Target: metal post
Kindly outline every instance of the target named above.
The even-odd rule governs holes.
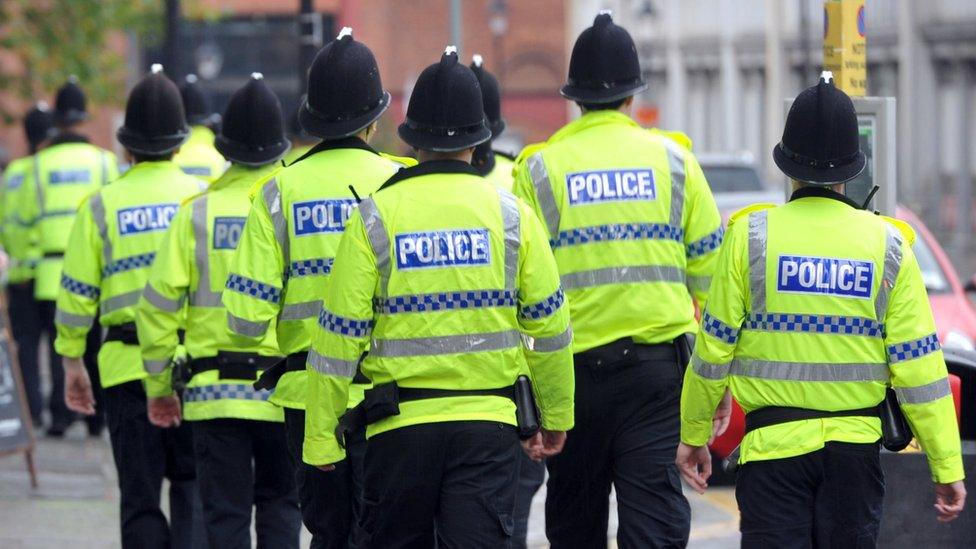
[[[314,11],[313,0],[299,0],[299,25],[300,31],[298,69],[298,74],[300,82],[299,89],[304,90],[307,71],[311,64],[318,50],[322,45],[322,38],[321,17]]]
[[[462,9],[461,0],[450,0],[450,19],[451,43],[458,48],[459,56],[463,54],[462,39]]]
[[[811,61],[809,42],[809,35],[810,23],[807,0],[798,0],[798,5],[800,13],[799,36],[799,45],[801,53],[801,65],[800,69],[801,79],[801,86],[809,85]]]
[[[766,0],[765,87],[765,103],[766,127],[764,149],[769,150],[778,142],[782,133],[782,124],[783,106],[782,77],[783,69],[781,35],[782,13],[782,3],[778,0]],[[766,161],[766,169],[769,181],[781,181],[783,177],[771,162]]]
[[[180,0],[165,0],[165,33],[163,53],[163,63],[166,73],[172,78],[178,78],[182,73],[179,56],[180,32]]]

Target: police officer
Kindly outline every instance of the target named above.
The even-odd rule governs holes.
[[[512,191],[513,177],[514,157],[503,152],[494,150],[492,144],[506,128],[506,121],[501,117],[500,94],[499,84],[495,76],[485,69],[482,56],[475,54],[470,67],[478,79],[482,94],[485,113],[492,135],[490,140],[478,145],[475,149],[472,164],[479,172],[495,185],[508,191]],[[533,474],[533,479],[539,476]]]
[[[682,442],[676,458],[684,477],[699,492],[706,490],[711,458],[705,445],[712,433],[712,413],[728,387],[747,413],[736,489],[744,547],[874,547],[877,538],[884,488],[878,442],[882,432],[876,409],[890,383],[927,457],[936,487],[936,510],[941,521],[953,520],[963,508],[965,496],[959,436],[946,370],[919,266],[911,248],[916,235],[906,224],[866,212],[844,194],[844,183],[862,172],[866,158],[859,148],[857,116],[850,98],[825,80],[798,95],[789,112],[782,138],[772,153],[776,165],[794,181],[792,198],[784,206],[756,205],[732,216],[682,395]]]
[[[583,116],[558,131],[543,145],[531,146],[522,152],[516,171],[515,193],[529,202],[544,221],[566,292],[573,324],[576,377],[576,425],[562,454],[546,463],[549,471],[545,526],[553,547],[605,547],[611,485],[615,486],[619,517],[618,542],[621,547],[682,546],[688,542],[690,514],[672,457],[678,443],[680,389],[686,333],[695,330],[694,300],[703,305],[722,233],[721,220],[700,166],[690,152],[662,134],[641,129],[626,113],[635,94],[645,89],[634,44],[628,32],[614,23],[609,12],[602,12],[577,40],[571,56],[568,81],[561,93],[581,107]]]
[[[2,231],[2,245],[10,260],[7,278],[8,309],[11,322],[10,330],[17,345],[17,354],[30,414],[35,426],[41,426],[43,403],[40,388],[38,353],[41,325],[37,312],[34,296],[34,272],[40,256],[35,235],[25,227],[23,216],[18,207],[24,182],[33,167],[33,157],[51,134],[53,122],[47,103],[39,102],[28,111],[23,121],[29,155],[13,160],[2,174],[4,183],[0,200]]]
[[[313,536],[312,547],[346,547],[354,517],[354,501],[358,499],[363,443],[352,443],[352,458],[329,474],[302,462],[302,443],[305,437],[306,361],[311,332],[320,307],[323,284],[329,274],[342,229],[356,204],[354,192],[366,196],[394,173],[400,165],[373,150],[367,143],[376,130],[376,122],[387,108],[391,97],[382,87],[375,59],[369,48],[354,39],[348,27],[318,53],[309,71],[308,95],[298,114],[303,128],[324,141],[286,168],[279,171],[258,189],[222,296],[231,333],[245,342],[263,339],[275,320],[279,349],[288,358],[262,377],[262,386],[276,386],[271,401],[284,408],[289,448],[296,463],[300,502],[304,521]],[[305,456],[313,463],[322,463],[317,456]]]
[[[98,314],[108,333],[98,355],[98,371],[102,385],[120,491],[121,540],[123,548],[188,547],[194,531],[192,507],[194,476],[191,433],[187,424],[167,430],[152,426],[146,416],[146,393],[142,381],[148,377],[142,366],[135,325],[135,309],[165,231],[182,200],[203,189],[198,179],[184,174],[170,159],[189,134],[178,89],[155,64],[151,74],[143,78],[129,94],[123,126],[116,133],[133,167],[115,182],[83,200],[69,238],[59,292],[56,349],[65,359],[65,398],[70,409],[87,414],[94,413],[91,382],[80,357],[85,353],[86,334]],[[159,506],[163,476],[170,479],[170,525]]]
[[[79,203],[86,197],[118,176],[117,160],[114,154],[89,143],[88,138],[78,132],[78,126],[88,118],[86,96],[73,76],[56,94],[54,120],[57,130],[44,149],[34,156],[34,165],[22,192],[20,209],[25,222],[35,234],[42,257],[37,267],[34,287],[38,314],[50,342],[55,339],[55,323],[62,315],[55,310],[65,250]],[[49,349],[52,385],[49,403],[52,419],[47,435],[61,437],[76,417],[65,407],[62,364],[52,345]],[[96,323],[89,334],[87,362],[92,368],[96,361],[101,329]],[[104,426],[104,414],[96,407],[96,413],[87,419],[89,434],[98,435]],[[101,389],[96,382],[94,389],[98,397]]]
[[[190,136],[174,157],[174,162],[186,173],[197,177],[209,183],[220,177],[226,168],[226,161],[214,146],[214,129],[218,123],[220,116],[213,112],[209,96],[199,83],[196,74],[188,74],[180,90],[186,114],[186,121],[190,128]]]
[[[253,74],[250,81],[231,96],[215,146],[233,165],[203,194],[183,205],[173,219],[156,258],[138,308],[136,322],[145,366],[151,375],[146,379],[150,422],[163,428],[179,423],[181,416],[192,422],[198,486],[202,497],[208,538],[212,547],[251,548],[250,533],[252,506],[256,508],[256,533],[259,547],[298,548],[301,523],[294,478],[294,466],[287,449],[281,409],[267,402],[268,392],[255,390],[251,385],[261,372],[280,360],[273,330],[255,345],[232,345],[223,325],[226,314],[221,305],[221,291],[251,203],[248,193],[253,183],[267,176],[291,145],[283,135],[280,103],[259,72]],[[186,317],[186,349],[190,356],[182,408],[171,384],[171,362],[177,354],[184,301],[188,306]]]
[[[399,171],[352,214],[336,255],[308,360],[311,370],[305,459],[317,465],[340,463],[346,453],[335,433],[361,353],[368,351],[361,370],[374,384],[364,402],[367,442],[362,545],[372,548],[429,547],[441,547],[508,547],[512,533],[519,453],[511,388],[527,363],[538,397],[543,429],[533,447],[537,457],[558,453],[573,422],[569,316],[553,258],[541,225],[532,212],[511,194],[486,182],[470,164],[474,147],[490,138],[476,76],[458,60],[456,49],[450,46],[439,61],[424,70],[416,82],[399,136],[418,151],[420,165]],[[523,355],[522,335],[530,342]]]

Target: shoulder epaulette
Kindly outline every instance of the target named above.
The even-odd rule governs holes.
[[[693,151],[693,143],[691,138],[683,132],[671,130],[664,130],[657,128],[650,128],[649,131],[654,134],[669,139],[689,151]]]
[[[772,203],[757,203],[745,207],[735,212],[729,217],[728,226],[731,227],[736,220],[747,217],[753,212],[755,212],[770,209],[777,207],[777,205]]]
[[[196,200],[196,199],[209,193],[209,189],[193,194],[181,201],[180,206],[185,206]]]
[[[281,171],[285,167],[281,167],[276,169],[266,176],[259,179],[253,184],[249,190],[248,195],[251,201],[253,201],[255,197],[259,195],[265,183],[278,176]]]
[[[409,157],[398,156],[383,152],[379,152],[380,156],[393,162],[399,164],[403,167],[412,167],[417,165],[418,163],[416,159]]]
[[[911,225],[905,221],[887,216],[879,216],[880,218],[900,231],[905,238],[908,245],[912,246],[917,238],[917,233]]]
[[[526,145],[519,154],[515,157],[515,162],[517,165],[523,163],[530,157],[544,148],[548,144],[545,142],[539,142]]]

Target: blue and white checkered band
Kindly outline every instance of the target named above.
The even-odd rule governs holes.
[[[192,387],[186,388],[183,396],[184,402],[202,402],[227,399],[232,400],[240,400],[267,401],[271,394],[270,391],[254,389],[250,384],[220,384]]]
[[[491,261],[490,240],[488,229],[480,228],[478,229],[463,229],[400,234],[395,237],[395,245],[397,264],[399,270],[444,267],[477,266],[489,265]]]
[[[281,296],[281,289],[257,281],[231,272],[225,285],[227,289],[275,304],[279,303]]]
[[[117,210],[117,219],[118,231],[121,236],[164,230],[168,228],[173,217],[178,209],[178,204],[161,204],[140,206]]]
[[[291,262],[288,277],[302,277],[309,276],[328,275],[331,271],[334,260],[333,258],[318,258]]]
[[[102,277],[106,278],[119,273],[131,270],[150,267],[155,259],[155,252],[130,256],[114,261],[103,268]]]
[[[327,310],[323,307],[320,312],[318,322],[320,326],[329,331],[337,334],[352,337],[363,337],[369,335],[373,324],[372,320],[359,320],[339,316]]]
[[[98,300],[100,295],[100,289],[96,286],[85,283],[66,275],[62,274],[61,281],[61,287],[71,293],[94,300]]]
[[[91,182],[91,172],[87,169],[82,168],[80,169],[72,169],[54,170],[50,171],[48,181],[50,185],[69,184],[83,184]]]
[[[578,205],[605,202],[645,200],[655,200],[657,196],[653,170],[645,168],[615,169],[568,173],[565,178],[570,205]]]
[[[670,240],[678,242],[682,241],[684,232],[680,227],[676,227],[666,224],[658,224],[633,223],[629,224],[612,224],[578,228],[560,231],[556,237],[550,241],[550,246],[554,248],[598,242],[632,240]]]
[[[245,217],[215,217],[213,229],[213,239],[212,244],[214,249],[221,250],[233,250],[237,248],[244,226],[246,219]]]
[[[323,233],[339,233],[343,231],[344,227],[356,205],[356,201],[352,199],[330,199],[301,202],[293,204],[293,219],[295,236],[300,236]]]
[[[783,255],[779,257],[777,273],[777,291],[787,293],[818,294],[849,298],[870,299],[873,286],[874,262],[851,259]]]
[[[692,258],[698,257],[706,254],[720,247],[724,237],[724,228],[720,228],[715,231],[696,241],[688,245],[686,252],[687,257]]]
[[[941,348],[936,333],[931,334],[916,340],[889,345],[887,349],[890,363],[896,363],[916,359],[929,354],[936,352]]]
[[[827,315],[775,313],[755,313],[749,315],[743,324],[741,329],[760,331],[820,333],[847,335],[855,335],[871,337],[884,337],[884,325],[873,319],[862,317]]]
[[[529,319],[539,319],[547,317],[553,314],[563,305],[565,298],[562,288],[560,287],[552,294],[540,302],[523,306],[520,311],[520,316]]]
[[[706,310],[702,318],[701,324],[704,331],[708,334],[728,344],[735,344],[739,336],[739,330],[728,325],[713,316]]]
[[[440,293],[395,296],[387,298],[378,297],[374,299],[374,311],[381,314],[391,314],[480,308],[503,307],[514,307],[517,301],[515,292],[508,290],[477,290]]]

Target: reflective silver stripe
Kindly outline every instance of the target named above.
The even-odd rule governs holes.
[[[108,298],[100,303],[100,310],[103,315],[128,307],[136,305],[144,290],[136,290]]]
[[[670,225],[676,227],[683,227],[682,223],[685,187],[685,154],[680,149],[678,145],[669,139],[665,139],[665,143],[668,151],[668,158],[671,177],[671,194]]]
[[[690,292],[706,292],[709,290],[712,278],[711,276],[687,276],[687,286]]]
[[[340,377],[349,378],[353,378],[357,370],[358,361],[351,361],[327,357],[318,353],[314,349],[309,351],[307,362],[315,371],[323,375],[335,376]]]
[[[108,184],[108,154],[104,152],[100,152],[101,159],[102,181],[103,186]]]
[[[111,264],[113,258],[111,241],[108,237],[106,214],[101,193],[99,192],[93,195],[90,200],[90,210],[102,241],[103,251],[103,262],[106,266]]]
[[[876,317],[879,322],[884,322],[888,307],[890,292],[894,285],[898,275],[903,257],[902,246],[902,238],[900,232],[894,227],[888,225],[886,236],[886,246],[884,266],[882,281],[875,302],[875,307]]]
[[[611,267],[565,274],[561,276],[562,287],[567,290],[609,284],[650,282],[662,282],[685,283],[685,272],[678,267],[668,266],[650,265],[648,266],[637,266]]]
[[[435,355],[456,354],[495,351],[513,348],[520,345],[521,339],[519,332],[513,330],[509,331],[420,338],[396,339],[373,339],[370,352],[375,356],[390,357],[430,356]]]
[[[289,304],[283,307],[280,314],[280,320],[285,321],[298,321],[316,317],[321,309],[322,304],[321,300],[317,301],[312,301]]]
[[[280,190],[276,178],[273,178],[263,185],[262,194],[271,219],[276,238],[280,246],[283,258],[283,262],[286,266],[290,264],[290,244],[288,236],[287,218],[283,209]]]
[[[748,242],[749,258],[749,268],[751,303],[751,314],[762,313],[766,311],[766,266],[767,244],[767,211],[763,210],[751,213],[748,218],[749,222],[749,238]]]
[[[95,318],[93,315],[88,315],[71,313],[57,307],[55,317],[55,322],[67,326],[82,328],[87,328],[91,327]]]
[[[888,365],[883,363],[819,363],[772,361],[742,358],[735,358],[732,363],[731,374],[737,376],[786,381],[835,382],[854,382],[869,381],[886,382],[889,378],[889,372]]]
[[[152,375],[157,375],[163,373],[172,360],[169,359],[157,360],[145,359],[143,362],[145,371]]]
[[[191,203],[191,220],[194,238],[194,261],[198,274],[198,280],[197,289],[190,294],[190,304],[195,307],[218,307],[222,305],[221,292],[214,292],[211,288],[211,281],[209,259],[209,247],[207,214],[208,208],[208,197],[204,195]]]
[[[259,322],[254,322],[236,316],[228,312],[227,317],[228,327],[234,332],[240,335],[254,338],[263,336],[267,331],[269,325],[269,321]]]
[[[549,230],[550,238],[555,238],[559,232],[560,222],[560,213],[555,199],[551,181],[543,157],[542,152],[538,152],[527,159],[527,164],[544,220]]]
[[[505,250],[505,288],[511,290],[516,289],[519,258],[520,236],[520,214],[515,196],[505,190],[497,189],[500,197],[501,212],[504,230]]]
[[[32,164],[36,197],[35,197],[38,210],[38,218],[43,217],[45,209],[44,207],[45,203],[43,185],[41,179],[40,164],[38,155],[34,155]]]
[[[258,390],[254,389],[250,384],[221,384],[192,387],[186,388],[183,397],[185,403],[228,399],[237,400],[243,400],[266,401],[271,396],[271,391]]]
[[[566,348],[571,345],[573,338],[573,333],[570,325],[565,331],[558,335],[549,337],[534,338],[527,336],[523,336],[523,345],[531,351],[538,352],[555,352]]]
[[[948,378],[945,377],[925,385],[913,387],[893,387],[900,404],[921,404],[934,401],[951,395],[951,388]]]
[[[367,235],[376,257],[377,267],[380,276],[379,293],[378,297],[386,297],[388,293],[388,286],[391,272],[390,255],[390,244],[388,232],[376,205],[372,198],[366,198],[359,205],[359,210],[362,216]]]
[[[691,367],[694,372],[701,377],[712,380],[721,380],[725,378],[729,375],[731,367],[731,363],[718,364],[709,362],[704,360],[696,354],[691,358]]]
[[[149,284],[147,283],[143,292],[143,297],[151,304],[158,309],[168,312],[178,312],[181,308],[185,298],[175,299],[171,299],[164,296]]]

